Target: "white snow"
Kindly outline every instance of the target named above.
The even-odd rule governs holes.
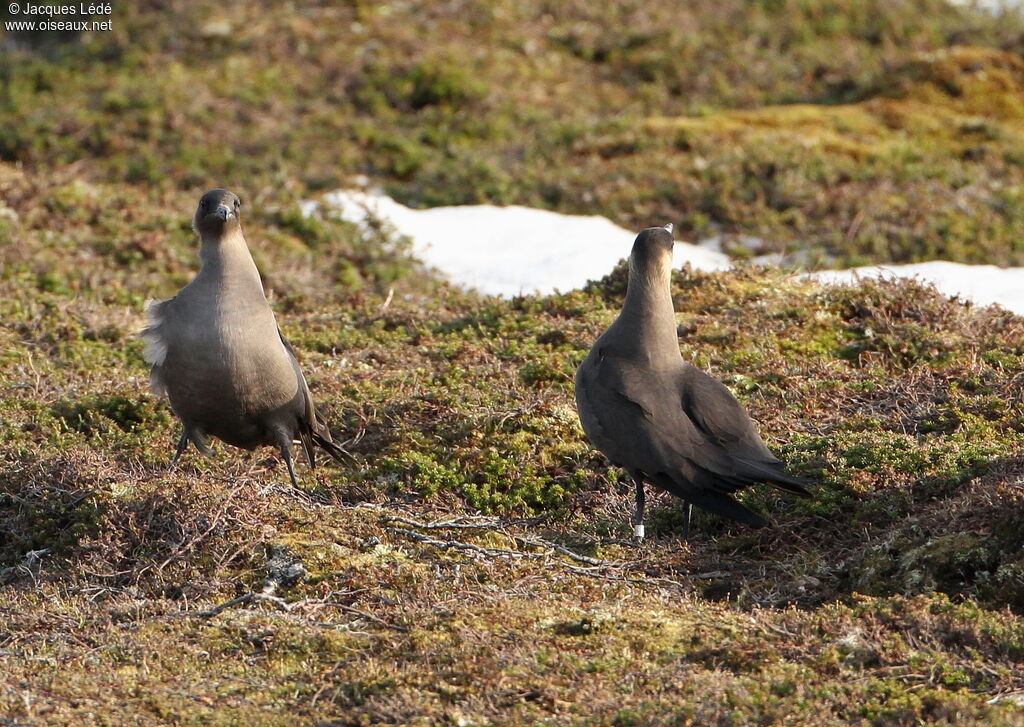
[[[857,278],[882,277],[920,278],[934,283],[939,291],[947,295],[956,295],[982,305],[996,303],[1017,314],[1024,314],[1024,268],[1001,268],[991,265],[971,265],[939,261],[912,264],[868,266],[843,270],[831,270],[814,272],[809,275],[822,282],[853,283]]]
[[[440,207],[420,210],[407,207],[378,192],[342,190],[325,195],[322,203],[334,208],[344,219],[363,226],[370,217],[389,222],[396,232],[411,238],[414,253],[426,263],[438,269],[454,282],[491,294],[510,296],[522,293],[564,291],[577,288],[610,272],[620,259],[627,257],[636,234],[600,216],[575,216],[519,206],[500,207],[489,205]],[[881,276],[914,277],[933,282],[943,294],[960,296],[982,305],[995,303],[1024,316],[1024,268],[1001,268],[991,265],[969,265],[940,261],[913,264],[869,266],[845,270],[818,271],[807,275],[826,283],[853,283],[858,278]],[[732,262],[721,250],[721,240],[710,239],[700,246],[677,242],[673,261],[677,267],[688,261],[696,269],[710,271],[727,269]],[[314,214],[320,205],[307,201],[303,213]]]
[[[968,7],[973,7],[983,11],[994,13],[1013,12],[1019,11],[1022,4],[1021,0],[953,0],[953,4]]]
[[[424,262],[446,274],[450,280],[489,294],[512,296],[522,293],[564,291],[581,287],[589,280],[598,279],[610,272],[619,260],[628,257],[636,232],[623,229],[602,216],[576,216],[519,206],[500,207],[489,205],[439,207],[420,210],[409,208],[380,193],[342,190],[325,195],[323,203],[334,207],[344,219],[362,225],[370,216],[389,221],[397,232],[412,239],[414,254]],[[680,266],[686,261],[699,270],[721,270],[730,267],[730,259],[723,253],[679,242],[674,250],[674,265]],[[316,209],[315,203],[307,203],[304,211],[308,214]]]

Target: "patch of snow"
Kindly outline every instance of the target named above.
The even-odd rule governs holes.
[[[521,206],[500,207],[488,205],[438,207],[420,210],[407,207],[382,194],[356,190],[340,190],[324,196],[323,203],[335,209],[344,220],[364,225],[369,217],[389,221],[396,231],[412,240],[414,254],[425,263],[438,269],[454,282],[482,292],[509,297],[522,293],[564,291],[580,287],[609,273],[619,260],[627,257],[637,233],[620,227],[603,217],[567,215]],[[727,269],[731,264],[728,256],[720,252],[684,243],[676,243],[672,262],[678,267],[688,262],[696,269],[710,271]],[[311,215],[317,208],[317,203],[305,203],[303,212]]]
[[[765,242],[763,238],[745,234],[727,235],[718,235],[716,234],[702,240],[698,244],[700,247],[717,252],[723,252],[725,243],[735,247],[740,247],[750,252],[754,252],[765,247]]]
[[[1019,11],[1022,5],[1021,0],[952,0],[953,4],[996,14]]]
[[[943,294],[969,299],[980,305],[996,303],[1015,313],[1024,315],[1024,268],[1000,268],[993,265],[971,265],[941,261],[931,261],[917,264],[868,266],[843,270],[829,270],[810,273],[809,276],[823,282],[840,283],[854,283],[858,278],[879,277],[919,278],[934,283]]]
[[[564,291],[577,288],[610,272],[620,259],[627,258],[637,231],[623,229],[604,217],[567,215],[519,206],[499,207],[491,205],[453,206],[419,210],[409,208],[376,191],[342,190],[325,195],[322,202],[304,202],[303,214],[315,214],[321,203],[333,209],[345,220],[365,226],[370,218],[388,222],[396,232],[411,238],[414,255],[458,284],[484,292],[507,297],[522,293]],[[828,283],[854,283],[858,278],[884,276],[918,278],[932,282],[945,295],[956,295],[982,305],[995,303],[1024,316],[1024,268],[1001,268],[991,265],[972,265],[935,261],[908,265],[884,265],[808,273],[809,277]],[[673,262],[678,267],[687,262],[700,271],[728,270],[731,259],[721,251],[723,238],[714,236],[697,245],[676,243]],[[754,250],[762,245],[760,238],[743,236],[728,238]],[[772,253],[754,258],[754,263],[773,264],[781,257]]]

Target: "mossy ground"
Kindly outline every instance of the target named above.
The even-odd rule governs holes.
[[[114,33],[70,43],[17,39],[0,58],[0,442],[0,723],[21,725],[442,724],[783,725],[1024,724],[1022,707],[989,699],[1024,688],[1024,320],[995,308],[975,308],[912,282],[870,282],[834,289],[756,266],[713,275],[680,272],[674,286],[683,355],[729,384],[793,471],[816,481],[814,500],[794,500],[757,487],[742,498],[772,516],[773,527],[757,532],[698,514],[690,541],[679,541],[683,517],[669,497],[653,497],[645,546],[628,545],[631,489],[583,439],[572,402],[572,372],[623,300],[624,268],[580,291],[502,301],[454,290],[417,265],[385,230],[365,235],[339,220],[302,218],[295,202],[364,172],[409,202],[509,201],[609,215],[630,226],[679,219],[690,232],[752,232],[808,262],[950,258],[1020,262],[1021,24],[937,3],[792,2],[615,5],[522,3],[313,5],[305,9],[146,3],[114,8]],[[241,191],[247,234],[285,334],[298,351],[313,393],[338,434],[355,437],[353,463],[300,469],[302,492],[293,492],[275,454],[218,447],[211,461],[190,453],[176,473],[165,470],[178,429],[165,403],[148,394],[138,331],[145,299],[167,296],[191,277],[197,261],[188,219],[199,190],[216,184]],[[260,589],[281,557],[305,567],[299,582],[210,615],[210,608]]]

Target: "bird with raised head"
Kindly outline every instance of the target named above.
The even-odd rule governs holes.
[[[148,322],[141,334],[147,345],[144,356],[151,367],[150,386],[157,395],[167,394],[172,409],[184,428],[171,464],[173,468],[190,441],[204,455],[209,454],[208,442],[210,435],[234,446],[249,450],[266,444],[279,448],[294,487],[298,487],[291,455],[291,443],[298,438],[310,467],[314,466],[314,444],[340,461],[348,453],[333,440],[327,425],[318,414],[294,352],[280,332],[245,239],[240,221],[241,200],[231,191],[216,188],[201,196],[192,224],[200,240],[200,272],[171,299],[151,302],[146,309]]]
[[[784,464],[769,451],[743,407],[725,385],[683,360],[680,350],[671,288],[673,237],[671,225],[643,229],[632,246],[626,297],[619,316],[597,340],[578,369],[574,384],[580,422],[588,438],[613,464],[626,470],[636,485],[636,507],[633,520],[635,538],[644,538],[645,481],[688,502],[687,535],[691,505],[758,528],[766,524],[766,520],[734,499],[731,494],[754,483],[765,482],[795,494],[808,496],[805,480],[785,473]]]

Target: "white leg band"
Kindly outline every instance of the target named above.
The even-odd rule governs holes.
[[[643,539],[645,535],[645,528],[643,524],[636,524],[634,531],[635,537],[638,539]]]

